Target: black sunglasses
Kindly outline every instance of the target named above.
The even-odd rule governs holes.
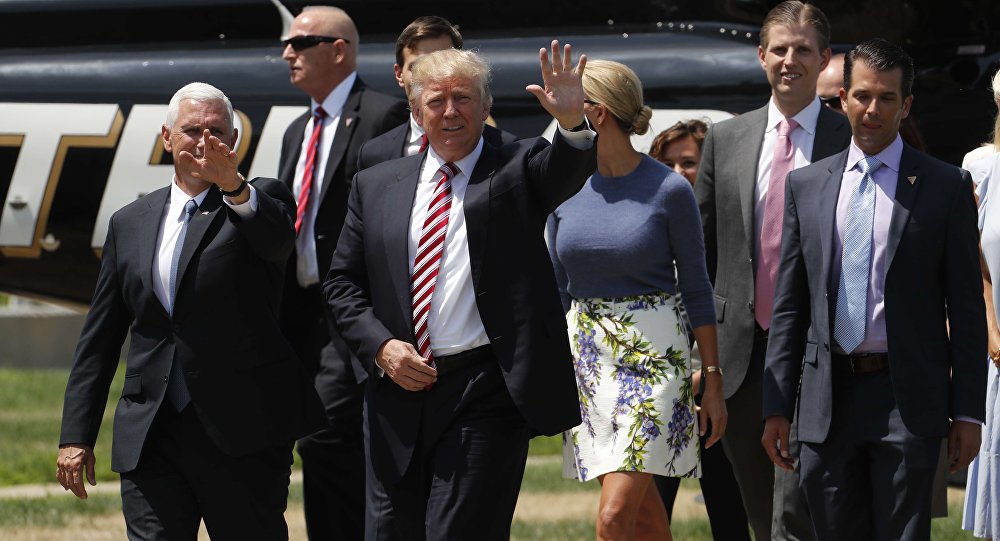
[[[345,38],[311,35],[305,35],[288,38],[281,41],[283,47],[291,46],[295,52],[299,52],[313,47],[323,43],[333,43],[339,40],[343,40],[346,44],[351,42]]]
[[[841,110],[841,98],[838,96],[832,96],[830,97],[819,97],[819,99],[823,105],[831,109],[836,110]]]

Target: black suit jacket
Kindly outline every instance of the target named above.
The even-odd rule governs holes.
[[[754,311],[755,264],[753,260],[756,233],[755,216],[757,168],[767,120],[768,107],[764,107],[713,125],[707,133],[703,146],[701,163],[694,189],[702,218],[709,275],[714,285],[718,332],[720,362],[726,374],[724,381],[724,394],[728,399],[739,389],[746,375],[753,346],[755,322]],[[815,162],[845,149],[850,142],[851,130],[845,117],[822,106],[817,121],[811,161]]]
[[[407,119],[409,115],[405,102],[370,89],[358,78],[350,90],[327,159],[313,232],[320,280],[325,276],[345,218],[351,181],[357,171],[358,153],[365,142],[383,133]],[[315,374],[320,374],[321,356],[329,357],[326,364],[344,362],[356,365],[347,347],[336,335],[329,317],[323,314],[323,305],[316,292],[299,287],[296,277],[296,255],[293,250],[287,268],[284,301],[281,319],[285,333],[310,371]],[[291,190],[295,180],[294,175],[304,137],[304,129],[312,114],[308,111],[290,124],[285,133],[281,150],[279,179]],[[346,377],[362,381],[366,374],[355,366],[347,368]],[[319,382],[323,395],[338,394],[337,390],[325,391],[326,383]],[[334,374],[344,372],[338,368]],[[338,398],[331,396],[327,400]]]
[[[889,228],[884,296],[886,329],[892,387],[903,423],[911,433],[926,437],[946,436],[950,419],[962,416],[984,420],[987,362],[986,322],[979,260],[977,214],[969,173],[905,146],[903,153]],[[836,208],[848,151],[792,172],[787,183],[781,259],[763,383],[764,415],[792,416],[800,380],[802,397],[798,417],[798,433],[801,441],[820,443],[828,436],[833,406],[831,351],[836,284],[830,279],[833,269]]]
[[[254,180],[259,207],[254,217],[244,220],[224,204],[218,189],[213,186],[189,224],[180,257],[175,305],[172,318],[154,294],[152,269],[162,217],[168,202],[169,186],[151,193],[119,210],[111,218],[96,290],[80,338],[66,391],[60,443],[95,444],[125,334],[130,331],[131,343],[126,362],[124,388],[115,413],[112,468],[119,473],[136,468],[148,430],[164,398],[171,362],[181,362],[195,412],[216,445],[224,452],[237,457],[291,441],[320,427],[324,421],[319,401],[295,354],[282,336],[277,319],[284,267],[295,238],[292,226],[294,204],[287,189],[275,179]]]
[[[551,146],[543,139],[524,140],[498,148],[486,143],[471,176],[464,203],[476,305],[514,402],[530,427],[538,433],[554,434],[580,424],[580,412],[566,324],[543,234],[547,215],[578,190],[596,167],[596,149],[576,150],[559,135]],[[424,153],[380,164],[359,173],[350,200],[348,217],[323,290],[342,334],[370,373],[378,349],[390,337],[416,344],[411,314],[407,246],[410,213]],[[390,484],[405,472],[415,444],[425,393],[404,390],[387,377],[370,377],[367,389],[367,416],[373,467],[379,479]]]
[[[358,155],[357,171],[361,171],[382,162],[404,157],[410,131],[410,123],[407,121],[383,134],[370,140],[363,144]],[[516,135],[486,124],[482,136],[486,143],[499,148],[506,144],[511,143],[519,139]]]

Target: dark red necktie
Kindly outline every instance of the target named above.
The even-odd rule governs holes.
[[[315,165],[317,159],[318,147],[320,142],[323,122],[327,114],[322,107],[317,107],[313,116],[313,131],[309,143],[306,160],[303,172],[301,187],[297,200],[297,208],[295,224],[294,224],[296,235],[298,235],[302,225],[303,218],[308,208],[313,181]]]
[[[433,366],[428,323],[431,302],[440,266],[448,226],[452,195],[450,181],[459,171],[453,163],[447,162],[439,170],[440,177],[437,183],[422,226],[411,276],[411,292],[413,321],[417,343],[417,352]]]

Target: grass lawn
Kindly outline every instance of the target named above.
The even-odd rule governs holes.
[[[22,370],[0,369],[0,487],[21,484],[53,483],[63,397],[68,370]],[[594,525],[599,485],[562,479],[561,437],[532,439],[529,450],[530,456],[552,458],[535,460],[526,468],[517,517],[512,526],[512,535],[515,540],[558,541],[594,538]],[[53,539],[67,538],[98,524],[111,524],[121,527],[119,495],[94,493],[87,501],[79,501],[67,494],[42,498],[0,499],[0,532],[17,531],[18,535],[6,539],[43,539],[31,531],[56,529]],[[698,541],[713,539],[702,507],[691,502],[698,489],[697,481],[684,479],[678,505],[683,501],[696,511],[672,524],[674,539]],[[110,446],[113,409],[121,392],[123,370],[119,370],[109,394],[109,404],[96,448],[98,484],[117,484],[118,476],[110,471]],[[959,497],[952,500],[948,518],[934,520],[932,538],[936,541],[973,540],[972,536],[960,530],[961,510]],[[290,489],[288,518],[292,539],[304,538],[301,527],[301,484],[293,483]]]

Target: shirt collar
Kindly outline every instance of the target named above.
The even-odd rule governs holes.
[[[411,112],[409,119],[409,138],[408,143],[414,143],[422,138],[420,137],[425,133],[423,129],[416,122]]]
[[[313,100],[311,106],[311,111],[315,113],[316,108],[321,105],[327,113],[328,118],[333,118],[340,115],[357,78],[356,72],[352,72],[331,91],[321,104]]]
[[[903,143],[901,138],[897,132],[896,138],[884,149],[875,156],[882,164],[898,174],[900,167],[901,156],[903,148]],[[849,147],[849,151],[845,167],[845,171],[853,170],[866,156],[864,152],[858,147],[852,137]]]
[[[803,129],[811,135],[815,134],[818,118],[822,105],[817,97],[798,113],[792,117],[799,125]],[[785,118],[778,109],[772,97],[769,101],[768,106],[768,115],[765,133],[776,129],[779,122]]]
[[[184,192],[179,186],[176,177],[175,175],[171,182],[170,197],[170,207],[184,208],[183,207],[189,199],[194,199],[197,205],[200,207],[205,199],[210,188],[207,188],[193,197]]]
[[[484,144],[484,140],[481,136],[476,147],[469,154],[453,163],[458,169],[460,174],[464,173],[467,177],[471,177],[471,174],[482,152]],[[425,166],[432,166],[435,172],[446,162],[438,155],[430,145],[427,150],[427,157],[425,162]]]

